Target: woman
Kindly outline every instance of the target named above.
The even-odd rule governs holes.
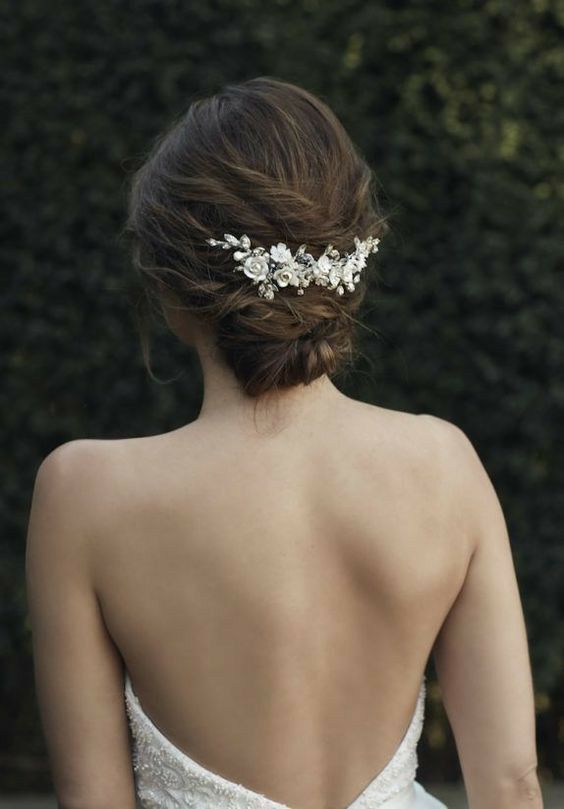
[[[197,420],[165,434],[122,440],[77,440],[58,447],[42,463],[36,479],[27,543],[27,584],[38,698],[60,807],[72,809],[147,807],[370,808],[407,809],[444,806],[415,780],[425,694],[425,668],[433,652],[445,704],[455,736],[471,809],[541,807],[536,768],[533,694],[525,628],[505,522],[495,491],[470,441],[457,426],[429,415],[406,413],[358,402],[341,393],[330,379],[353,357],[356,317],[386,223],[372,190],[372,173],[333,114],[321,100],[292,84],[261,76],[197,101],[157,142],[132,182],[128,226],[148,302],[163,314],[180,341],[197,349],[204,376],[204,398]]]

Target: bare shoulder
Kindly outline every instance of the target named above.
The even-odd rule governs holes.
[[[36,474],[31,501],[26,542],[26,574],[29,582],[42,581],[43,573],[57,564],[61,571],[74,560],[74,570],[94,571],[99,556],[110,548],[120,533],[116,530],[144,498],[143,481],[147,476],[143,455],[151,444],[151,437],[128,439],[76,439],[57,446],[41,462]]]
[[[76,498],[84,491],[87,476],[90,475],[93,481],[97,479],[97,469],[92,467],[93,462],[99,467],[99,454],[96,450],[98,442],[81,439],[67,442],[58,446],[43,458],[37,470],[33,492],[33,505],[37,507],[38,500],[41,504],[64,505],[65,501],[76,504]]]
[[[87,484],[90,492],[110,484],[114,478],[143,457],[155,453],[167,434],[129,438],[107,439],[75,439],[59,445],[44,458],[38,469],[37,478],[44,482],[48,481],[55,485],[57,481],[63,481],[77,491]]]
[[[445,449],[452,450],[457,448],[464,449],[465,445],[469,443],[469,439],[461,428],[454,423],[440,417],[425,413],[423,413],[416,416],[418,422],[423,429],[428,431]]]
[[[472,546],[485,521],[490,520],[499,509],[499,504],[491,481],[473,442],[463,429],[451,421],[426,413],[417,414],[406,412],[380,409],[386,430],[396,436],[394,442],[401,440],[414,474],[418,476],[422,490],[427,494],[435,493],[437,506],[467,547]]]
[[[407,413],[402,414],[407,421],[406,434],[410,439],[414,456],[420,459],[419,469],[426,477],[431,475],[438,488],[437,495],[445,509],[444,514],[451,513],[458,508],[460,495],[467,485],[471,476],[471,469],[475,454],[472,444],[464,431],[454,423],[442,418],[426,413],[416,414]]]
[[[444,457],[444,461],[448,464],[449,478],[453,483],[469,485],[477,491],[482,488],[490,489],[491,482],[474,444],[468,435],[458,426],[452,422],[429,414],[420,414],[419,418],[431,428],[436,437],[437,445],[441,447]]]
[[[52,582],[64,571],[79,580],[78,571],[84,571],[89,545],[87,538],[91,516],[96,510],[90,505],[94,489],[103,473],[98,442],[87,440],[74,440],[58,446],[43,459],[36,473],[31,502],[26,540],[25,564],[28,598],[31,603],[40,603]]]
[[[42,460],[36,475],[35,489],[46,490],[74,500],[77,497],[86,498],[96,492],[97,488],[108,484],[108,477],[128,450],[123,440],[76,439],[57,446]]]
[[[472,440],[462,429],[452,422],[427,414],[422,414],[419,418],[429,426],[434,432],[444,471],[445,488],[458,520],[459,524],[466,526],[469,541],[474,547],[480,538],[488,535],[487,527],[504,523],[502,508],[492,481]]]
[[[441,418],[428,414],[419,414],[372,405],[368,405],[366,411],[368,418],[372,418],[376,435],[381,433],[389,437],[394,445],[402,445],[413,460],[419,457],[428,475],[433,468],[436,475],[441,474],[441,466],[449,463],[455,466],[462,456],[471,453],[472,445],[463,430],[453,423]]]
[[[177,431],[153,435],[111,439],[77,439],[59,445],[44,458],[37,472],[33,498],[47,499],[58,508],[64,509],[68,506],[77,520],[82,517],[83,524],[88,526],[90,534],[99,538],[115,528],[116,521],[129,518],[137,508],[150,505],[162,491],[162,478],[173,475],[174,462],[180,452],[189,469],[192,443],[187,437],[189,430],[183,430],[183,442],[178,442]]]
[[[139,450],[138,439],[118,439],[114,440],[90,439],[75,439],[58,446],[42,459],[36,474],[32,500],[32,513],[43,518],[47,516],[51,519],[64,519],[67,525],[73,527],[75,535],[94,529],[103,515],[108,515],[114,503],[118,504],[127,479],[127,470],[136,467],[132,461]]]

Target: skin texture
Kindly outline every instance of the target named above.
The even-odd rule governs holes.
[[[55,449],[41,464],[35,484],[27,540],[26,572],[38,698],[60,807],[133,809],[135,804],[129,740],[123,696],[125,666],[147,714],[174,744],[211,770],[288,805],[308,809],[345,809],[392,757],[410,721],[428,656],[434,654],[445,704],[456,739],[471,809],[538,807],[533,697],[525,628],[506,527],[496,493],[470,441],[456,425],[427,415],[415,415],[357,402],[341,394],[326,377],[277,397],[271,410],[255,421],[252,401],[244,400],[202,335],[197,344],[204,370],[205,396],[198,420],[166,434],[131,439],[72,441]]]

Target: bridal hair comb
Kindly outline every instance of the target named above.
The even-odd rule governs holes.
[[[312,283],[334,290],[340,295],[344,294],[345,288],[352,292],[360,278],[360,273],[366,265],[368,254],[377,252],[380,239],[372,237],[362,240],[354,236],[355,249],[353,253],[346,253],[342,256],[331,244],[326,247],[322,255],[317,259],[306,251],[306,245],[302,244],[294,255],[284,243],[280,242],[267,250],[262,246],[251,248],[250,238],[246,234],[237,239],[233,234],[224,233],[224,241],[210,238],[205,241],[212,246],[235,250],[233,257],[237,263],[232,271],[242,271],[258,288],[258,296],[271,300],[278,289],[290,286],[297,287],[297,295],[303,295],[305,289]]]

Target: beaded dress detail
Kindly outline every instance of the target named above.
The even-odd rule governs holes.
[[[142,809],[291,809],[237,783],[230,781],[200,765],[168,740],[145,713],[133,689],[127,670],[125,676],[125,701],[132,737],[132,757],[138,805]],[[423,677],[415,710],[407,731],[390,761],[346,809],[447,809],[444,805],[424,790],[414,779],[418,763],[416,749],[422,731],[426,688]]]

